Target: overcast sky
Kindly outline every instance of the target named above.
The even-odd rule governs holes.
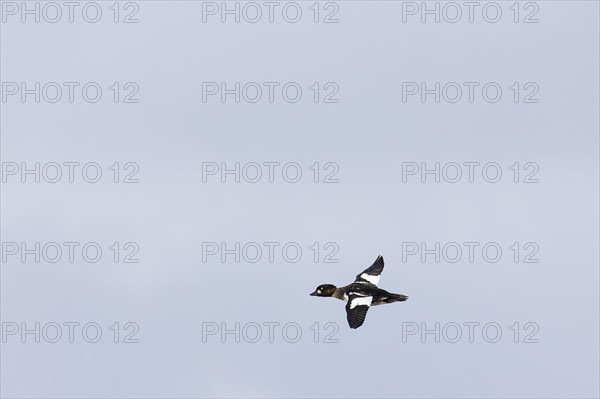
[[[23,13],[21,2],[2,2],[1,36],[1,242],[1,395],[14,397],[599,397],[599,146],[599,26],[597,1],[542,1],[526,3],[426,3],[440,18],[422,11],[422,2],[359,1],[238,4],[239,22],[220,3],[148,1],[48,6],[27,2],[34,14]],[[320,283],[348,284],[381,253],[387,263],[379,286],[409,296],[409,301],[371,308],[362,328],[350,330],[342,301],[308,296]]]

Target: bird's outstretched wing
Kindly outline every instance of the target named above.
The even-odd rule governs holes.
[[[380,255],[371,266],[356,276],[355,284],[356,283],[371,284],[377,286],[379,282],[381,273],[382,273],[384,266],[384,261],[382,256]]]
[[[355,329],[361,326],[364,322],[368,310],[373,298],[370,296],[360,296],[350,292],[348,301],[346,305],[347,319],[350,328]]]

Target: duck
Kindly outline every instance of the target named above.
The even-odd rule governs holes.
[[[345,301],[346,305],[347,321],[351,329],[356,329],[363,325],[368,310],[372,306],[406,301],[408,296],[400,294],[391,293],[378,287],[381,274],[384,268],[384,260],[380,254],[372,265],[357,275],[353,283],[342,287],[337,287],[332,284],[320,284],[309,296],[327,297],[331,297]]]

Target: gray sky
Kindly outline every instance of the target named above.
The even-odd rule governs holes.
[[[94,24],[96,5],[83,2],[71,11],[59,2],[60,21],[53,6],[39,5],[40,22],[30,13],[22,23],[21,2],[2,2],[1,47],[2,266],[1,271],[1,393],[8,397],[599,397],[598,109],[599,29],[597,1],[558,1],[477,3],[469,23],[469,8],[461,3],[459,21],[453,4],[427,2],[431,10],[438,4],[441,21],[421,11],[421,2],[281,2],[274,6],[271,24],[268,5],[239,3],[240,23],[221,11],[221,3],[142,1],[129,3],[97,2],[102,14]],[[410,296],[409,301],[370,309],[363,327],[349,329],[342,301],[308,296],[319,283],[348,284],[381,253],[387,262],[380,287]],[[239,163],[239,177],[222,173]],[[38,161],[40,183],[32,171]],[[462,176],[453,184],[458,164]],[[92,103],[98,86],[103,95]],[[69,343],[69,322],[75,334]],[[103,252],[93,264],[97,247]]]

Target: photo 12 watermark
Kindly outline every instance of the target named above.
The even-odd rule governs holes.
[[[90,183],[97,183],[101,181],[107,181],[115,183],[139,183],[139,175],[140,167],[138,163],[130,161],[107,163],[90,161],[82,162],[77,161],[21,162],[8,161],[1,163],[1,179],[2,183]]]
[[[467,241],[457,242],[453,241],[443,242],[438,241],[434,242],[426,242],[406,241],[401,243],[402,263],[428,263],[432,262],[437,263],[496,263],[505,258],[514,263],[539,263],[539,257],[540,247],[538,243],[533,241],[521,242],[501,243],[493,241],[482,242],[476,241]]]
[[[339,332],[339,325],[334,322],[327,322],[323,323],[315,322],[309,325],[304,324],[293,321],[283,323],[271,321],[257,322],[253,321],[247,322],[227,322],[223,321],[219,322],[207,321],[209,322],[202,322],[202,331],[201,335],[202,343],[217,342],[224,343],[267,343],[271,344],[276,343],[281,343],[294,344],[299,342],[326,343],[338,343],[337,333]]]
[[[27,24],[36,23],[57,24],[61,23],[72,24],[84,23],[89,24],[95,24],[106,21],[114,23],[136,24],[140,22],[139,17],[140,6],[138,2],[124,1],[106,1],[90,2],[68,1],[1,1],[0,6],[2,24]]]
[[[202,6],[202,13],[201,17],[202,23],[219,23],[223,24],[232,23],[238,24],[242,23],[253,24],[265,23],[270,24],[294,24],[305,21],[314,23],[333,24],[339,23],[340,3],[328,1],[318,1],[308,2],[304,1],[296,2],[261,1],[231,1],[225,2],[203,1]]]
[[[480,82],[480,81],[445,82],[433,81],[409,81],[401,83],[401,95],[402,103],[461,103],[465,104],[484,103],[492,104],[498,103],[502,100],[509,101],[520,104],[535,104],[540,102],[539,96],[540,86],[535,82],[513,82],[504,84],[493,81]]]
[[[514,23],[539,24],[539,16],[540,6],[538,2],[512,1],[489,2],[469,1],[423,1],[417,2],[404,0],[401,4],[401,23],[433,23],[438,24],[443,23],[454,24],[461,23],[476,24],[495,24],[505,20]]]
[[[102,102],[104,103],[109,102],[127,104],[134,104],[140,102],[138,95],[141,87],[135,82],[115,82],[102,84],[94,81],[81,82],[77,81],[64,81],[60,82],[52,81],[48,82],[32,81],[25,82],[3,81],[1,84],[1,92],[0,96],[2,103],[38,103],[36,104],[45,103],[51,104],[60,103],[84,103],[93,104]]]
[[[109,324],[92,321],[72,321],[24,322],[7,321],[1,323],[1,338],[3,344],[12,343],[30,344],[51,343],[49,344],[62,343],[67,343],[71,344],[84,342],[90,344],[101,342],[123,343],[127,344],[140,342],[138,335],[140,328],[138,324],[130,321],[122,323],[118,322],[113,322]]]
[[[503,181],[531,184],[540,182],[539,175],[540,167],[538,163],[531,161],[506,163],[491,161],[458,161],[440,162],[436,161],[424,162],[419,162],[411,161],[402,163],[401,179],[402,183],[477,183],[481,182],[488,183],[497,183]]]
[[[538,335],[540,328],[536,322],[514,322],[509,324],[492,321],[480,322],[471,321],[459,322],[454,321],[448,322],[418,322],[408,321],[402,323],[402,343],[416,342],[427,343],[477,343],[482,342],[492,344],[500,342],[525,343],[539,343]]]
[[[328,104],[335,104],[340,102],[339,96],[340,86],[335,82],[330,81],[326,82],[320,82],[300,83],[293,81],[264,81],[258,82],[254,81],[246,82],[233,81],[223,82],[208,81],[202,83],[201,96],[202,94],[202,103],[249,103],[253,104],[258,103],[289,103],[310,102]]]
[[[202,162],[202,183],[218,182],[223,183],[297,183],[303,180],[315,183],[339,183],[339,175],[340,167],[338,163],[330,161],[309,163],[290,161],[285,162],[275,161],[251,161],[249,162]]]
[[[34,263],[38,264],[42,263],[46,264],[65,263],[97,263],[103,259],[107,259],[115,263],[139,263],[139,255],[140,247],[138,243],[132,241],[124,242],[113,242],[109,244],[102,244],[94,241],[82,242],[75,241],[59,242],[52,241],[48,242],[3,241],[1,244],[1,255],[2,263]]]
[[[340,249],[339,245],[335,242],[331,241],[327,242],[314,242],[309,245],[293,241],[281,242],[277,241],[257,242],[225,242],[207,241],[201,243],[202,259],[202,263],[255,263],[259,262],[278,263],[282,262],[287,263],[297,263],[304,257],[316,263],[339,263],[337,256]]]

